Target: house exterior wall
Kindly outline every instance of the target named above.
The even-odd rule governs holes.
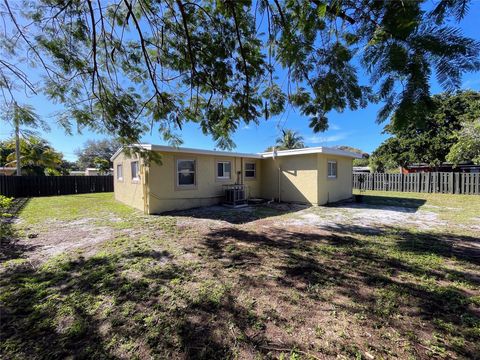
[[[317,154],[304,154],[306,155],[288,156],[262,159],[261,197],[268,199],[278,199],[279,195],[279,184],[280,186],[280,201],[310,204],[316,205],[318,202],[318,197]],[[279,182],[279,166],[280,168],[280,185]]]
[[[318,204],[321,205],[351,198],[353,185],[352,182],[352,174],[353,158],[323,154],[317,154],[318,180],[317,182],[318,186]],[[328,178],[328,160],[333,160],[337,162],[337,178]]]
[[[132,180],[130,163],[138,158],[129,158],[121,152],[114,160],[114,175],[115,199],[151,214],[211,205],[221,203],[223,196],[223,185],[227,184],[244,183],[248,198],[278,199],[280,185],[280,201],[321,205],[350,198],[352,194],[352,158],[338,155],[329,155],[320,153],[304,154],[261,159],[180,152],[160,152],[162,160],[161,164],[153,163],[147,166],[140,166],[140,178],[137,182]],[[194,187],[184,188],[177,186],[176,163],[179,159],[191,159],[196,161],[196,183]],[[217,179],[217,161],[231,161],[231,179]],[[245,178],[245,166],[246,162],[254,162],[256,166],[256,175],[254,179]],[[337,178],[328,178],[328,160],[337,161]],[[123,181],[117,178],[117,164],[123,165]],[[142,160],[138,161],[142,165]]]
[[[181,153],[161,152],[162,164],[151,163],[149,167],[148,184],[148,213],[155,214],[170,211],[212,205],[221,202],[223,195],[223,185],[241,182],[241,178],[236,173],[241,170],[243,176],[242,163],[249,161],[257,163],[257,175],[255,179],[245,179],[244,184],[248,187],[247,192],[247,196],[252,197],[259,197],[260,159],[250,159],[235,157]],[[188,160],[192,159],[196,161],[196,183],[194,187],[186,189],[177,186],[176,171],[176,159]],[[231,161],[231,177],[227,180],[217,178],[216,170],[217,168],[217,161]]]
[[[258,198],[262,197],[261,190],[261,180],[264,175],[262,168],[263,166],[263,160],[259,159],[249,159],[243,158],[243,170],[242,174],[246,173],[245,172],[245,163],[249,162],[250,163],[256,163],[256,174],[255,178],[248,178],[244,177],[243,182],[247,189],[247,194],[248,198]]]
[[[121,152],[113,161],[114,169],[114,189],[115,199],[140,210],[144,211],[144,193],[143,189],[144,173],[140,172],[139,179],[137,182],[132,179],[131,166],[131,162],[139,160],[140,170],[143,168],[142,164],[142,160],[133,155],[130,158]],[[123,180],[119,180],[117,174],[117,165],[121,164],[123,168]]]

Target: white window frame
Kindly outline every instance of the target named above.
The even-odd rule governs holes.
[[[221,180],[230,180],[232,175],[232,162],[228,160],[217,160],[216,163],[216,170],[215,168],[216,175],[216,179]],[[228,176],[219,176],[218,171],[218,164],[222,164],[223,173],[225,174],[225,165],[228,164],[229,164],[230,168],[230,171]]]
[[[177,189],[191,189],[196,188],[197,184],[197,170],[196,172],[197,167],[197,163],[196,159],[190,158],[177,158],[175,164],[175,176],[176,180],[175,184]],[[194,183],[192,184],[179,184],[179,178],[180,180],[178,166],[181,161],[192,161],[194,165],[194,170],[188,172],[194,174]]]
[[[245,164],[244,175],[245,179],[256,179],[256,162],[245,162]],[[254,166],[253,169],[254,170],[251,170],[247,169],[247,165],[251,165],[250,164]],[[247,171],[251,172],[252,171],[253,171],[254,175],[252,176],[247,176]]]
[[[328,160],[327,165],[327,176],[328,178],[333,179],[337,178],[338,174],[338,164],[336,160]],[[333,170],[331,174],[331,171],[329,171],[335,169],[335,173],[333,175]],[[335,167],[331,167],[331,165],[335,165]]]
[[[123,164],[117,164],[116,167],[116,177],[118,181],[123,181]],[[120,172],[119,170],[120,168]]]
[[[134,182],[138,182],[140,177],[139,176],[140,174],[139,161],[137,160],[133,161],[131,161],[130,166],[132,181]],[[134,176],[133,167],[135,163],[136,165],[136,176]]]

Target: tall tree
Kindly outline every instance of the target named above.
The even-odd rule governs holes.
[[[5,141],[0,141],[0,167],[4,167],[8,161],[7,162],[7,158],[11,153],[15,152],[13,151],[15,150],[8,146],[9,145],[9,141],[7,140],[3,140]]]
[[[275,148],[279,149],[280,150],[284,150],[304,148],[305,146],[303,141],[303,137],[297,132],[292,130],[286,129],[287,130],[282,130],[282,135],[276,139],[276,144]]]
[[[456,134],[457,142],[451,147],[446,159],[456,165],[457,165],[463,162],[472,162],[478,165],[480,164],[480,118],[479,118],[470,122],[466,121],[462,123],[462,127]]]
[[[432,97],[432,110],[426,114],[419,114],[416,122],[398,129],[394,124],[386,125],[386,132],[393,136],[382,143],[371,155],[371,165],[375,168],[383,169],[390,167],[404,166],[413,163],[425,163],[434,167],[439,165],[447,160],[447,155],[451,150],[452,146],[458,141],[458,131],[462,128],[462,124],[471,123],[480,116],[480,92],[464,91],[454,94],[444,93]],[[395,119],[402,114],[395,113],[393,117]]]
[[[354,159],[353,162],[353,166],[368,166],[369,164],[369,159],[370,155],[360,149],[349,146],[344,145],[340,145],[335,147],[341,150],[352,152],[362,155],[362,159]]]
[[[46,174],[46,171],[59,169],[62,163],[62,154],[54,150],[52,146],[45,140],[34,136],[20,139],[20,158],[22,166],[21,171],[22,175],[31,175],[42,176]],[[18,158],[15,152],[12,151],[7,157],[7,166],[17,165]],[[6,147],[15,148],[15,140],[6,143]]]
[[[11,97],[10,101],[7,105],[3,107],[1,115],[3,120],[11,125],[14,129],[15,145],[15,156],[17,160],[16,163],[16,175],[21,177],[22,171],[20,149],[20,139],[23,131],[27,136],[34,134],[27,129],[22,128],[24,127],[33,128],[37,128],[40,126],[45,130],[49,129],[48,125],[37,115],[33,107],[29,105],[20,105]]]
[[[315,132],[327,130],[329,112],[366,106],[368,102],[382,100],[385,104],[379,114],[379,121],[383,121],[396,111],[395,126],[413,122],[432,107],[429,82],[432,72],[447,91],[459,88],[463,72],[479,70],[480,43],[465,37],[454,24],[465,16],[471,0],[439,0],[433,8],[429,1],[317,0],[202,0],[191,2],[181,0],[39,1],[24,3],[2,0],[4,19],[1,35],[0,79],[15,79],[30,86],[29,78],[19,64],[19,58],[36,65],[45,80],[42,88],[52,100],[64,103],[66,112],[59,120],[69,130],[73,120],[80,127],[86,126],[116,135],[125,143],[136,143],[144,132],[157,126],[166,141],[176,144],[182,142],[178,134],[185,122],[196,122],[205,134],[210,134],[222,149],[234,146],[230,136],[242,122],[249,123],[281,113],[288,106],[298,107]],[[361,84],[357,74],[361,67],[371,75],[370,83]]]
[[[111,167],[110,160],[105,160],[107,159],[97,157],[94,161],[95,165],[95,166],[98,170],[99,174],[104,175],[109,173]]]
[[[113,154],[118,150],[121,145],[117,140],[111,139],[104,139],[102,140],[89,140],[85,143],[81,149],[77,149],[75,152],[78,158],[77,163],[80,168],[83,169],[90,167],[97,167],[98,160],[96,163],[96,159],[101,159],[106,161],[109,165],[108,164],[109,169],[112,165],[110,159]]]

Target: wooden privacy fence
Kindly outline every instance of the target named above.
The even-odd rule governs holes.
[[[0,176],[0,195],[4,195],[10,197],[31,197],[76,194],[102,192],[113,192],[113,176]]]
[[[439,193],[462,194],[480,194],[480,173],[465,173],[443,172],[427,172],[423,173],[403,174],[395,174],[375,173],[367,174],[353,173],[353,189],[389,191],[410,192]],[[363,176],[363,182],[360,181]]]

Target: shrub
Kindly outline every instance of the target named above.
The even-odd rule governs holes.
[[[10,215],[5,212],[11,207],[13,200],[13,198],[5,197],[7,196],[0,195],[0,212],[1,216],[6,216]]]

